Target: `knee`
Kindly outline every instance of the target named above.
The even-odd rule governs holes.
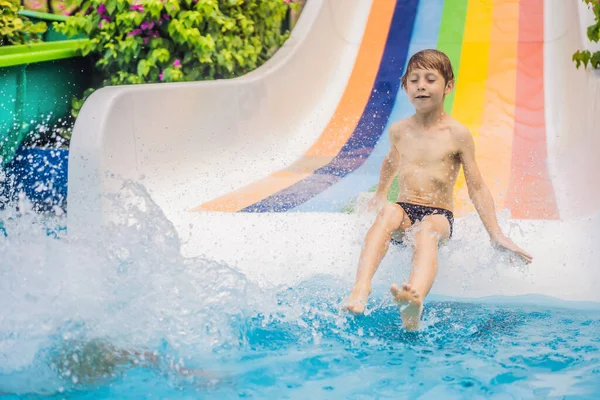
[[[387,203],[389,204],[385,204],[381,211],[379,212],[378,219],[382,222],[388,225],[396,226],[401,224],[404,217],[403,211],[397,206],[393,204]]]
[[[440,238],[439,234],[436,230],[433,223],[426,219],[421,221],[418,226],[414,233],[416,241],[421,242],[425,241],[430,242],[438,242]]]

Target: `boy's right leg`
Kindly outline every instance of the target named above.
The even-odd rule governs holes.
[[[410,220],[403,209],[398,204],[388,203],[382,209],[379,213],[374,223],[368,231],[362,251],[360,256],[357,270],[356,281],[344,308],[356,314],[360,314],[364,312],[365,307],[368,297],[371,292],[371,281],[375,272],[388,249],[391,238],[393,232],[399,229],[403,231],[407,229],[411,226]]]

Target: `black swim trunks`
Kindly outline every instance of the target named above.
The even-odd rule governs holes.
[[[452,236],[454,219],[453,214],[451,211],[441,208],[425,206],[402,202],[397,202],[397,204],[401,206],[406,213],[412,224],[420,221],[427,216],[439,214],[444,216],[448,219],[450,227],[450,239]],[[402,243],[392,238],[392,243],[397,244]]]

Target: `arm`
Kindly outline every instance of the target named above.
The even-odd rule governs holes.
[[[398,129],[398,122],[390,127],[389,132],[390,149],[383,161],[381,168],[379,181],[375,195],[369,200],[367,207],[368,211],[378,211],[387,203],[387,194],[395,176],[399,166],[400,155],[395,145]]]
[[[396,140],[395,139],[398,126],[394,125],[389,129],[390,149],[383,161],[380,172],[380,178],[375,196],[385,198],[387,197],[387,193],[397,172],[399,166],[400,156],[395,144]]]
[[[532,256],[516,245],[512,240],[505,236],[498,225],[493,197],[485,183],[475,159],[475,148],[473,139],[469,131],[465,127],[465,131],[460,133],[460,156],[470,197],[494,246],[511,251],[519,255],[527,262],[532,262]]]
[[[392,143],[390,150],[384,159],[382,165],[380,172],[380,177],[376,193],[376,196],[383,196],[385,199],[390,188],[398,168],[399,162],[399,154]]]
[[[496,213],[494,202],[492,195],[485,183],[475,159],[475,148],[473,138],[468,130],[461,133],[461,147],[460,156],[463,167],[464,173],[469,195],[481,219],[483,224],[489,235],[492,242],[503,234],[497,222]]]

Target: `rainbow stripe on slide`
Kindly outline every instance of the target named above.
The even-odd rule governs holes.
[[[421,49],[435,47],[447,53],[453,63],[457,77],[455,92],[446,99],[446,110],[470,129],[475,139],[478,163],[499,209],[509,208],[513,218],[530,219],[558,219],[559,215],[547,165],[546,135],[544,111],[544,0],[374,0],[353,70],[345,91],[331,120],[319,138],[303,157],[289,167],[240,189],[201,205],[195,211],[255,212],[318,211],[337,212],[360,192],[367,191],[377,184],[381,163],[390,146],[386,130],[393,121],[410,116],[414,110],[400,86],[400,79],[410,55]],[[455,190],[455,213],[459,216],[473,211],[461,172]]]

